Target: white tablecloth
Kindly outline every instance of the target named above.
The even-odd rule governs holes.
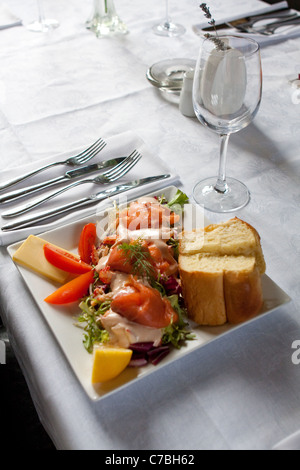
[[[117,393],[93,403],[81,388],[4,247],[0,249],[1,312],[17,356],[25,375],[41,421],[58,449],[146,450],[151,449],[268,449],[300,427],[300,366],[292,362],[292,343],[300,338],[300,262],[300,220],[299,216],[300,188],[300,92],[292,88],[289,80],[300,73],[300,37],[262,46],[263,96],[259,112],[251,126],[230,137],[227,174],[242,179],[251,190],[251,203],[236,214],[256,227],[261,236],[268,274],[292,298],[292,302],[273,313],[239,329]],[[50,34],[31,33],[24,26],[37,16],[36,1],[10,0],[7,4],[11,12],[23,20],[23,25],[1,31],[0,110],[0,139],[1,169],[11,169],[34,162],[84,146],[100,136],[107,138],[130,130],[141,138],[152,153],[156,154],[180,175],[183,190],[190,195],[197,179],[217,173],[219,137],[201,126],[195,118],[183,117],[177,105],[166,100],[145,78],[147,68],[155,62],[174,57],[185,57],[196,59],[201,39],[192,31],[192,25],[204,21],[198,3],[170,0],[171,17],[188,29],[181,38],[165,38],[154,35],[150,27],[164,16],[164,2],[141,0],[115,0],[117,11],[131,32],[120,38],[98,39],[83,25],[92,8],[92,0],[44,1],[46,14],[60,20],[61,26]],[[210,0],[209,7],[216,18],[257,7],[258,1],[243,2]],[[221,221],[225,216],[207,213],[211,221]]]

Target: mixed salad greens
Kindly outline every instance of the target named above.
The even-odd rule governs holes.
[[[120,344],[132,350],[131,366],[142,366],[151,363],[156,364],[167,355],[172,347],[180,348],[184,342],[194,338],[188,324],[178,271],[178,235],[181,229],[179,222],[183,214],[184,204],[188,203],[188,196],[179,190],[169,202],[164,195],[153,198],[141,198],[131,203],[124,209],[116,208],[117,220],[99,239],[96,224],[90,223],[85,225],[81,234],[78,247],[80,261],[74,261],[70,255],[62,262],[77,265],[72,268],[79,275],[45,299],[47,302],[59,304],[77,298],[81,312],[76,320],[76,325],[84,330],[83,345],[88,352],[92,353],[96,344]],[[155,240],[147,238],[152,229],[165,234],[164,240]],[[57,264],[58,254],[48,247],[45,252],[46,258]],[[120,231],[122,227],[127,229],[125,238]],[[130,224],[133,220],[135,230],[131,231]],[[157,330],[161,334],[157,341]],[[153,332],[156,339],[150,339]],[[137,333],[134,326],[138,327]]]

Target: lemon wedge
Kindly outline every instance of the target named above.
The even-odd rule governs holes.
[[[131,359],[132,351],[128,349],[123,348],[105,347],[94,347],[94,354],[92,376],[92,384],[106,382],[118,376],[128,365]]]

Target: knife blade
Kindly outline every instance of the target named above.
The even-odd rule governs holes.
[[[241,26],[250,22],[254,22],[259,21],[264,19],[275,18],[277,17],[282,18],[290,12],[290,7],[282,8],[273,11],[260,14],[243,17],[225,22],[221,24],[216,24],[214,29],[213,26],[201,28],[202,31],[208,32],[212,32],[216,30],[233,28],[237,26]]]
[[[76,201],[60,206],[50,210],[42,212],[34,216],[25,218],[19,221],[9,224],[4,225],[1,229],[3,232],[15,230],[28,227],[32,225],[36,222],[40,222],[49,219],[76,209],[83,208],[101,201],[134,188],[136,188],[160,180],[169,178],[171,174],[162,174],[155,176],[148,177],[141,179],[135,180],[131,182],[122,184],[116,186],[80,199]]]
[[[91,164],[80,168],[67,171],[64,175],[33,185],[17,190],[12,191],[4,195],[0,196],[0,203],[6,203],[18,199],[23,196],[35,193],[41,189],[50,187],[81,176],[96,172],[100,170],[114,166],[123,161],[127,157],[120,157],[93,164]]]

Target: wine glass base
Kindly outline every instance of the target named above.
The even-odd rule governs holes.
[[[42,21],[37,20],[27,25],[27,29],[34,32],[47,32],[51,30],[55,29],[60,26],[60,24],[57,20],[51,19],[46,19]]]
[[[171,22],[165,22],[160,24],[153,26],[152,30],[153,28],[154,33],[161,36],[176,37],[183,35],[186,31],[186,30],[182,25],[173,23]]]
[[[193,196],[196,202],[201,205],[206,209],[213,212],[223,213],[228,212],[232,212],[242,208],[247,205],[250,199],[250,194],[248,189],[241,181],[229,177],[226,179],[228,188],[224,193],[216,190],[215,185],[218,177],[210,177],[198,182],[195,186],[193,192]]]

